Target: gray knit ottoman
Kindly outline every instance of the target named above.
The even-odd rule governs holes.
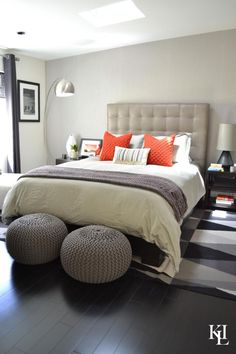
[[[66,226],[62,220],[52,215],[41,213],[34,214],[26,215],[15,220],[9,225],[6,236],[6,246],[9,253],[17,262],[32,265],[41,264],[49,262],[59,257],[61,245],[68,232]]]
[[[89,226],[83,227],[72,232],[64,239],[61,250],[61,261],[65,272],[73,278],[82,282],[91,283],[103,283],[110,282],[120,277],[128,270],[131,261],[132,253],[130,244],[127,238],[120,232],[111,228],[99,225],[91,225]]]

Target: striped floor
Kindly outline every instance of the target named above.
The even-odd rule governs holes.
[[[172,279],[162,274],[159,274],[152,269],[142,265],[136,262],[132,262],[133,267],[147,275],[158,279],[174,286],[198,292],[236,300],[236,213],[232,213],[221,211],[204,211],[196,210],[184,223],[182,227],[181,244],[181,249],[182,259],[179,273]],[[5,240],[6,227],[0,223],[0,240]]]
[[[207,294],[236,300],[236,213],[231,213],[223,211],[206,211],[202,212],[197,210],[193,215],[186,220],[182,227],[181,244],[181,251],[182,259],[179,273],[172,279],[156,273],[152,270],[135,263],[134,266],[149,276],[155,277],[169,284],[182,288]]]
[[[187,244],[180,267],[180,271],[173,280],[173,284],[188,287],[192,287],[192,289],[206,292],[220,296],[234,298],[236,301],[236,214],[223,211],[205,211],[201,219],[194,218],[194,216],[188,219],[188,223],[193,223],[199,221],[197,226],[189,240],[184,239],[185,233],[185,226],[188,230],[188,225],[183,225],[182,242]]]

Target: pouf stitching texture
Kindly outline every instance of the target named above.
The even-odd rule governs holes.
[[[49,262],[59,257],[61,245],[68,232],[65,223],[57,217],[53,215],[42,213],[36,213],[23,216],[15,220],[9,225],[6,236],[6,246],[9,253],[17,262],[25,264],[41,264]]]
[[[72,278],[89,283],[103,283],[112,281],[122,276],[127,271],[131,261],[132,253],[131,247],[128,240],[120,231],[101,225],[89,225],[76,230],[70,233],[63,241],[61,251],[61,261],[64,269]]]

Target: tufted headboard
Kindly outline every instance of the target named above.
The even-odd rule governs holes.
[[[151,104],[141,103],[119,103],[115,104],[108,104],[107,109],[107,130],[115,134],[131,132],[134,134],[138,134],[147,133],[153,135],[168,135],[174,133],[187,132],[192,134],[192,142],[190,151],[190,155],[194,163],[198,165],[202,172],[204,171],[206,160],[207,137],[208,123],[208,112],[209,108],[208,104],[194,103],[195,104],[181,103],[175,104],[169,103],[161,104],[149,103]]]

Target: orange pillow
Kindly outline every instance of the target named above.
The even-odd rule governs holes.
[[[101,147],[99,144],[95,152],[95,156],[96,156],[100,155],[101,151]]]
[[[129,147],[129,145],[132,135],[131,133],[120,136],[117,137],[113,135],[106,131],[104,134],[103,141],[102,150],[100,156],[100,160],[112,160],[114,155],[115,150],[115,146],[117,146],[127,148]]]
[[[144,148],[150,148],[150,150],[147,163],[150,164],[160,165],[167,166],[172,166],[173,148],[174,141],[175,139],[175,135],[172,135],[168,137],[161,139],[157,139],[149,134],[145,134],[144,137]]]

